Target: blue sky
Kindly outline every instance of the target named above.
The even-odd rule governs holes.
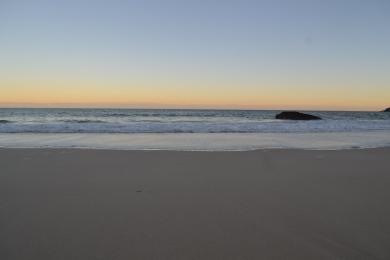
[[[354,109],[364,108],[373,109],[383,106],[390,96],[390,1],[315,1],[141,1],[39,1],[1,0],[0,5],[0,86],[8,95],[0,99],[0,103],[28,104],[28,95],[18,99],[16,93],[22,91],[30,92],[43,91],[49,93],[45,100],[39,100],[31,94],[31,103],[73,103],[73,92],[65,91],[76,87],[91,94],[96,89],[110,97],[108,101],[97,96],[92,102],[123,105],[152,104],[161,105],[188,106],[265,107],[285,106],[304,107],[344,107]],[[113,93],[121,92],[127,95],[142,93],[133,98],[119,99]],[[177,94],[177,98],[161,97],[164,93]],[[61,93],[62,99],[54,93]],[[211,93],[212,98],[204,97]],[[319,95],[324,98],[317,101]]]

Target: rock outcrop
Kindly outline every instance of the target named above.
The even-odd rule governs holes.
[[[286,111],[282,112],[277,115],[276,114],[276,119],[293,120],[321,120],[321,118],[317,116],[312,115],[298,112],[294,111]]]

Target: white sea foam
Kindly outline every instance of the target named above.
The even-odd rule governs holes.
[[[371,131],[373,132],[331,133],[244,133],[190,134],[186,133],[176,134],[76,134],[30,134],[26,133],[20,134],[0,134],[0,147],[7,148],[75,148],[98,149],[139,150],[189,150],[218,151],[241,150],[241,151],[259,149],[283,148],[302,149],[321,149],[326,150],[360,148],[390,147],[390,131]]]

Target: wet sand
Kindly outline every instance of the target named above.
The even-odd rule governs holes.
[[[279,150],[262,150],[246,152],[184,152],[162,151],[127,151],[52,149],[0,149],[0,260],[89,259],[308,259],[390,259],[390,148],[376,149],[329,151]]]

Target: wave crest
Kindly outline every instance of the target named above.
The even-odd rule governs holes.
[[[61,122],[70,123],[77,123],[81,124],[88,123],[107,123],[106,121],[98,120],[77,120],[71,119],[73,120],[61,120]]]

